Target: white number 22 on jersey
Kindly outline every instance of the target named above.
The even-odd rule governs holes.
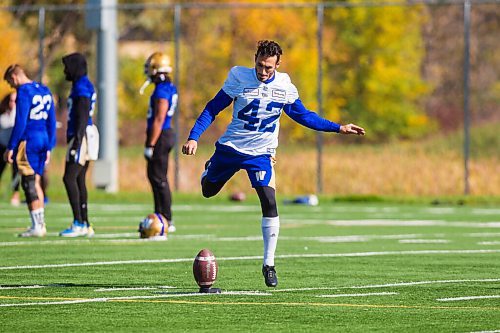
[[[52,96],[48,94],[49,95],[37,95],[33,96],[32,103],[33,107],[30,112],[30,119],[36,120],[47,119],[48,117],[48,111],[50,110],[52,102]]]

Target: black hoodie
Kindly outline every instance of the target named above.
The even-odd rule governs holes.
[[[81,76],[87,75],[87,63],[85,58],[82,54],[78,53],[72,53],[62,58],[62,61],[65,66],[65,72],[66,80],[74,82],[78,80]]]

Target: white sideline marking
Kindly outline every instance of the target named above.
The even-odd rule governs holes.
[[[478,242],[477,244],[480,245],[500,245],[500,241],[486,241],[482,242]]]
[[[279,240],[286,241],[296,241],[300,240],[315,241],[322,243],[335,243],[364,242],[381,239],[397,239],[401,243],[446,243],[450,241],[446,240],[437,239],[423,240],[410,240],[419,237],[428,236],[441,237],[446,236],[440,233],[431,235],[417,234],[373,235],[355,235],[333,236],[317,236],[307,237],[281,236]],[[91,238],[50,240],[24,241],[20,241],[0,242],[0,247],[5,246],[14,246],[46,244],[57,245],[74,244],[94,242],[124,243],[147,242],[152,240],[138,238],[138,232],[132,233],[100,233],[96,234]],[[212,234],[205,234],[177,235],[170,235],[170,239],[209,239],[212,241],[262,241],[262,235],[239,237],[217,237]],[[483,237],[500,236],[500,233],[480,233],[478,234],[462,234],[463,236],[474,237]],[[481,245],[498,245],[499,243],[477,243]],[[54,232],[52,236],[58,236]]]
[[[435,300],[445,302],[454,301],[470,300],[483,299],[491,299],[500,298],[500,295],[485,295],[483,296],[469,296],[450,298],[440,298]]]
[[[47,286],[35,285],[30,285],[28,286],[18,286],[6,287],[0,286],[0,290],[4,290],[21,289],[33,289],[44,288]]]
[[[451,242],[450,240],[442,239],[403,239],[398,241],[400,243],[419,244],[446,244]]]
[[[490,330],[486,331],[479,331],[469,332],[472,333],[500,333],[500,330]]]
[[[377,293],[370,293],[350,294],[344,294],[324,295],[319,295],[315,297],[328,298],[349,297],[356,297],[375,296],[393,295],[397,295],[400,293],[394,292],[381,292]]]
[[[500,222],[497,221],[493,222],[450,222],[439,220],[395,220],[375,219],[373,220],[344,220],[326,221],[326,224],[334,226],[433,226],[456,227],[487,228],[500,228]]]
[[[278,258],[322,258],[345,257],[366,257],[375,256],[398,255],[415,255],[438,254],[485,254],[500,253],[500,249],[485,249],[483,250],[421,250],[369,252],[340,253],[322,254],[301,254],[279,255],[275,256]],[[0,270],[30,269],[41,268],[51,268],[74,267],[91,266],[114,265],[153,263],[169,263],[192,262],[194,258],[178,258],[176,259],[157,259],[135,260],[111,261],[88,262],[78,263],[55,264],[37,265],[9,266],[0,266]],[[227,257],[220,257],[216,259],[219,261],[250,260],[258,260],[263,258],[259,255],[257,256]]]
[[[0,304],[0,307],[15,307],[28,306],[51,305],[57,305],[76,304],[83,303],[100,302],[119,301],[123,301],[141,299],[159,299],[166,298],[189,297],[211,296],[216,295],[235,295],[258,296],[272,296],[272,294],[270,293],[255,291],[223,291],[219,294],[201,293],[196,292],[188,293],[169,294],[145,296],[134,296],[112,297],[95,298],[87,299],[81,299],[60,301],[42,302],[20,303],[6,303]]]
[[[160,286],[158,287],[129,287],[105,288],[100,288],[93,290],[96,292],[100,292],[117,291],[121,291],[140,290],[148,290],[167,289],[174,289],[177,287],[169,286]]]
[[[336,236],[321,236],[305,237],[281,236],[279,240],[288,240],[292,241],[299,240],[307,240],[327,243],[362,242],[377,239],[391,239],[412,238],[424,236],[417,234],[401,235],[358,235]],[[151,240],[138,238],[140,233],[136,232],[134,233],[108,233],[96,234],[91,238],[95,241],[106,241],[111,243],[146,242]],[[209,239],[212,241],[219,241],[223,242],[230,241],[262,241],[262,235],[239,237],[217,237],[211,234],[174,235],[170,235],[170,239]],[[68,239],[50,240],[28,241],[22,241],[0,242],[0,246],[36,245],[41,244],[61,245],[83,243],[88,243],[92,240],[86,237],[82,239]],[[52,236],[58,236],[55,232]]]
[[[463,235],[465,236],[472,237],[496,237],[500,236],[500,233],[467,233]]]
[[[482,208],[476,208],[472,210],[472,213],[476,214],[489,215],[500,215],[500,209]]]
[[[317,287],[301,288],[297,288],[281,289],[273,290],[273,292],[305,291],[326,290],[354,289],[361,289],[380,288],[418,285],[435,284],[461,283],[464,282],[500,282],[500,278],[496,279],[474,279],[452,280],[433,280],[427,281],[405,282],[396,283],[373,285],[356,286],[336,287]]]
[[[499,282],[500,278],[496,279],[472,279],[450,280],[434,280],[426,281],[404,282],[387,284],[371,285],[360,286],[344,287],[345,288],[359,289],[372,288],[383,288],[387,287],[408,286],[420,285],[431,284],[447,284],[452,283],[475,282]]]
[[[77,304],[81,303],[98,302],[104,302],[107,300],[103,298],[101,299],[96,298],[94,299],[89,299],[75,300],[63,301],[45,302],[23,303],[8,303],[0,304],[0,307],[16,307],[27,306],[46,305],[56,305]]]

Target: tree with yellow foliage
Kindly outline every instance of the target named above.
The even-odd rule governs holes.
[[[2,32],[0,35],[0,43],[2,50],[0,53],[0,69],[2,77],[4,72],[10,64],[16,63],[25,64],[27,59],[20,58],[20,54],[24,54],[23,41],[23,35],[22,30],[14,24],[14,22],[10,13],[6,11],[0,11],[0,31]],[[12,90],[7,83],[1,80],[0,89],[0,95],[2,97]]]

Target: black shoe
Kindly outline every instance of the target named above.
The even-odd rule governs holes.
[[[262,272],[265,279],[265,282],[266,286],[271,287],[276,287],[278,283],[278,281],[275,268],[274,266],[268,266],[266,265],[262,267]]]

